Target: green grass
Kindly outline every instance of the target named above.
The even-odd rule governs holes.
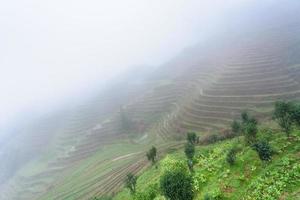
[[[89,183],[96,178],[100,178],[100,177],[121,166],[131,162],[136,156],[129,157],[124,159],[120,159],[115,161],[113,159],[127,154],[139,152],[143,150],[144,145],[135,144],[128,144],[116,144],[107,146],[103,149],[86,159],[82,161],[76,166],[72,169],[59,180],[57,185],[54,190],[46,194],[42,199],[52,199],[53,195],[59,194],[63,194],[69,191],[72,193],[68,199],[73,199],[80,195],[86,191],[81,191],[82,186]],[[71,192],[72,190],[75,192]]]
[[[260,131],[258,135],[258,139],[269,139],[270,144],[276,153],[272,156],[272,161],[264,163],[260,160],[256,152],[250,147],[245,145],[242,137],[232,139],[205,146],[197,146],[196,150],[193,180],[194,189],[196,193],[195,200],[202,200],[206,194],[216,197],[214,199],[239,200],[273,200],[277,199],[298,200],[300,196],[300,131],[294,131],[291,138],[286,138],[285,134],[279,131]],[[177,160],[186,161],[182,150],[170,154],[158,164],[158,168],[152,167],[141,175],[139,176],[137,184],[137,191],[140,192],[146,191],[149,186],[155,184],[159,184],[159,179],[163,172],[161,163],[170,158]],[[232,146],[238,147],[237,159],[234,165],[230,166],[226,161],[226,154]],[[134,199],[127,189],[124,189],[114,197],[114,200]],[[157,199],[164,199],[159,193]]]

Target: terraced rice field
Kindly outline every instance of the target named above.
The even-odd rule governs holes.
[[[138,84],[129,84],[131,79],[122,81],[114,86],[111,91],[107,91],[82,105],[64,112],[59,118],[55,115],[46,119],[33,129],[29,129],[28,140],[36,141],[33,150],[27,154],[37,153],[26,166],[22,168],[4,185],[0,189],[0,199],[7,200],[32,200],[37,199],[46,200],[87,199],[105,194],[115,194],[123,185],[124,178],[128,172],[139,173],[149,165],[145,158],[145,152],[153,145],[157,145],[160,156],[171,149],[182,147],[181,139],[185,137],[186,131],[191,130],[201,134],[213,133],[228,126],[245,109],[264,120],[270,112],[274,101],[282,99],[300,100],[300,23],[291,24],[282,24],[261,30],[256,34],[248,34],[240,38],[227,40],[218,51],[212,48],[203,54],[203,49],[199,51],[195,49],[192,57],[184,55],[153,72],[153,76],[147,77]],[[143,125],[141,129],[135,128],[125,134],[120,117],[120,106],[126,115],[137,124]]]

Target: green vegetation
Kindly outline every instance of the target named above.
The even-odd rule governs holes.
[[[193,144],[193,145],[196,144],[197,140],[197,136],[195,132],[188,132],[187,135],[187,139],[188,143]]]
[[[260,159],[263,161],[270,161],[273,153],[273,151],[271,147],[268,142],[264,141],[260,141],[258,142],[253,145],[252,144],[253,149],[257,151],[258,154]]]
[[[195,153],[195,146],[193,144],[189,143],[188,142],[185,146],[185,150],[184,151],[187,158],[187,164],[191,172],[192,170],[193,172],[193,160]]]
[[[186,156],[189,160],[193,160],[193,159],[195,152],[195,146],[193,144],[189,143],[188,142],[185,146],[185,150],[184,151]]]
[[[150,168],[138,178],[136,189],[136,195],[131,196],[125,189],[114,197],[114,200],[128,199],[141,200],[151,200],[155,199],[160,200],[166,199],[173,200],[189,199],[202,200],[223,200],[273,200],[280,199],[295,200],[299,199],[300,177],[300,130],[295,128],[291,130],[289,138],[285,137],[280,130],[275,127],[266,128],[262,122],[258,127],[257,121],[246,113],[242,113],[241,129],[245,134],[228,140],[220,141],[207,145],[193,145],[188,138],[184,151],[177,151],[167,155],[164,159],[157,163],[158,169]],[[255,140],[251,140],[251,144],[240,142],[241,138],[245,138],[249,137],[245,132],[255,136]],[[193,171],[189,171],[185,161],[185,156],[190,160],[194,160]]]
[[[162,193],[165,196],[171,200],[192,200],[194,195],[193,192],[192,180],[191,175],[190,176],[187,172],[180,170],[177,170],[173,171],[168,171],[163,174],[160,180],[160,185]]]
[[[287,135],[288,137],[290,133],[291,132],[293,120],[292,116],[293,108],[293,104],[290,102],[277,101],[275,105],[275,110],[273,116],[273,117],[284,131]]]
[[[299,103],[291,102],[279,101],[275,103],[275,109],[273,115],[273,119],[277,121],[278,125],[282,128],[286,134],[288,138],[290,134],[293,128],[293,125],[295,125],[299,126],[300,124],[300,105]]]
[[[234,165],[236,161],[236,159],[237,149],[234,147],[235,148],[231,148],[228,152],[226,156],[226,161],[229,163],[227,164]]]
[[[148,151],[146,155],[148,160],[152,162],[152,165],[155,164],[156,159],[157,151],[156,147],[152,146],[152,148]]]
[[[125,183],[125,186],[129,189],[132,194],[134,194],[136,191],[136,187],[137,177],[131,173],[127,174],[127,175]]]

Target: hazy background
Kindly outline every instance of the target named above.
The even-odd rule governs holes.
[[[216,29],[233,11],[238,6],[249,6],[250,0],[105,0],[87,0],[83,1],[75,0],[2,0],[0,4],[0,129],[0,137],[5,131],[5,127],[15,120],[30,117],[55,108],[63,102],[83,96],[97,88],[105,87],[105,82],[130,67],[143,64],[150,66],[157,66],[165,62],[178,53],[184,48],[205,40],[216,33]]]

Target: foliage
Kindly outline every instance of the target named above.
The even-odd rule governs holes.
[[[210,200],[220,200],[224,199],[223,196],[222,192],[218,189],[215,189],[215,190],[210,193],[212,194],[206,194],[204,198]]]
[[[200,191],[203,186],[208,182],[210,177],[215,175],[217,172],[223,168],[223,166],[218,163],[219,161],[224,159],[223,155],[224,153],[223,147],[217,147],[208,152],[208,154],[199,154],[196,159],[198,164],[196,165],[201,166],[201,170],[193,170],[195,171],[193,175],[193,182],[194,190],[196,191]]]
[[[176,159],[173,157],[169,155],[167,155],[164,160],[162,160],[161,164],[162,172],[164,173],[168,171],[173,171],[178,170],[187,172],[186,171],[188,170],[186,164],[183,160]]]
[[[193,158],[195,154],[195,146],[193,144],[189,143],[188,142],[185,146],[185,150],[184,151],[186,156],[189,160],[193,160]]]
[[[292,114],[293,112],[294,106],[291,102],[277,101],[275,104],[275,109],[273,115],[273,119],[277,121],[278,124],[283,130],[286,134],[288,137],[290,133],[292,128],[293,120]]]
[[[150,185],[144,190],[140,192],[137,192],[134,196],[134,200],[152,200],[156,198],[156,197],[159,193],[159,188],[158,184],[152,184]]]
[[[197,138],[197,136],[195,132],[188,132],[187,135],[187,139],[188,143],[195,144],[196,144]]]
[[[186,173],[182,171],[177,170],[175,171],[169,171],[165,173],[161,176],[160,183],[160,187],[162,192],[165,196],[171,200],[192,200],[194,195],[192,183],[192,178]]]
[[[246,196],[245,200],[256,200],[277,199],[288,185],[300,185],[300,164],[293,159],[289,158],[283,158],[280,163],[277,164],[275,168],[271,170],[267,170],[265,174],[264,174],[255,181],[251,183],[247,191],[248,195]]]
[[[211,195],[207,194],[205,194],[204,199],[205,200],[213,200],[213,197]]]
[[[132,194],[133,194],[137,191],[136,190],[137,177],[131,173],[127,174],[127,176],[125,182],[125,186],[129,189]]]
[[[266,127],[262,127],[262,129],[261,127],[259,131],[260,133],[260,137],[262,140],[269,141],[273,138],[275,134],[274,130],[271,129]]]
[[[237,149],[233,147],[234,148],[231,148],[228,152],[226,156],[226,159],[227,163],[231,165],[231,166],[235,164],[236,158]]]
[[[162,179],[165,175],[174,172],[180,172],[191,178],[192,190],[197,198],[195,199],[202,199],[219,200],[223,199],[240,200],[272,200],[284,198],[294,200],[298,199],[298,195],[294,195],[299,190],[300,182],[300,164],[299,160],[300,144],[300,131],[292,131],[293,136],[287,141],[284,135],[276,129],[262,128],[257,129],[257,139],[252,146],[245,146],[236,138],[212,144],[199,146],[200,151],[196,151],[192,159],[196,162],[193,166],[193,173],[189,173],[186,163],[183,158],[185,154],[181,151],[170,154],[158,164],[158,170],[154,170],[150,169],[153,173],[151,178],[148,174],[143,182],[145,186],[139,187],[134,199],[127,194],[126,198],[120,198],[115,200],[125,199],[136,200],[147,199],[147,190],[148,184],[147,179],[151,183],[162,183]],[[155,199],[171,199],[163,192],[161,184],[156,194]],[[244,124],[251,123],[256,125],[257,121],[247,114],[247,120]],[[232,156],[234,161],[234,166],[229,167],[226,161]],[[266,161],[272,158],[272,162],[265,162],[262,166],[261,160]],[[159,196],[162,192],[167,198]],[[272,152],[276,149],[276,155]],[[238,159],[235,158],[238,154]],[[176,188],[175,180],[174,187]],[[287,196],[286,194],[292,194]]]
[[[260,159],[263,161],[270,161],[273,153],[273,151],[271,147],[268,142],[264,141],[260,141],[252,145],[252,148],[257,151],[258,154]]]
[[[258,132],[257,123],[255,119],[254,118],[250,118],[252,119],[250,120],[244,124],[243,130],[245,135],[245,139],[247,144],[251,144],[255,142],[257,133]]]
[[[152,148],[148,151],[146,155],[148,160],[152,162],[152,164],[154,164],[156,160],[154,159],[156,159],[157,151],[156,147],[152,146]]]
[[[234,120],[231,125],[232,132],[236,135],[238,135],[241,133],[243,133],[245,137],[245,140],[247,144],[253,144],[256,140],[256,136],[258,131],[257,124],[258,123],[256,119],[248,114],[245,110],[241,114],[241,122]]]
[[[247,111],[243,111],[241,114],[242,124],[243,122],[243,124],[248,122],[250,117],[249,116],[248,112]]]

